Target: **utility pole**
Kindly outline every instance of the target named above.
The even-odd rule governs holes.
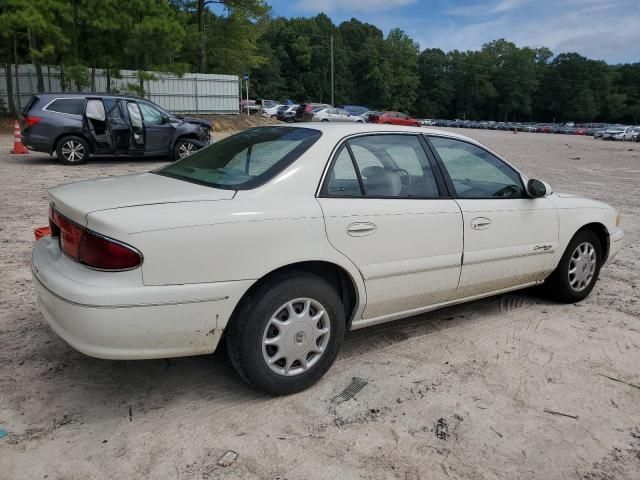
[[[334,39],[333,35],[331,35],[330,40],[330,46],[331,68],[331,105],[335,107],[334,100]]]

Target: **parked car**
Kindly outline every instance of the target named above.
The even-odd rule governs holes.
[[[336,108],[342,109],[347,111],[350,114],[356,116],[360,116],[368,112],[371,112],[369,108],[365,106],[355,105],[337,105]]]
[[[602,139],[606,140],[632,141],[634,133],[632,127],[611,127],[603,132]]]
[[[292,393],[307,388],[325,374],[338,354],[346,331],[414,315],[440,307],[544,283],[558,300],[573,303],[584,299],[594,287],[601,267],[620,250],[624,234],[616,210],[602,202],[554,192],[547,183],[533,179],[476,141],[447,131],[382,125],[309,123],[304,126],[275,126],[250,129],[224,139],[181,160],[151,172],[57,186],[49,190],[51,235],[35,242],[32,259],[34,286],[42,313],[52,329],[73,347],[91,356],[110,359],[163,358],[211,353],[223,337],[234,367],[252,386],[272,394]]]
[[[52,154],[56,152],[59,161],[68,165],[77,165],[85,162],[93,155],[168,156],[175,160],[187,156],[212,142],[212,126],[203,120],[182,117],[168,112],[152,102],[142,98],[90,93],[40,93],[33,96],[24,107],[21,123],[23,144],[30,150]]]
[[[313,111],[312,121],[329,122],[355,122],[364,123],[364,119],[356,115],[352,115],[347,111],[342,109],[336,108],[321,108]]]
[[[365,122],[369,123],[371,122],[370,117],[379,114],[379,112],[375,111],[368,111],[359,115]]]
[[[386,124],[400,125],[407,126],[420,126],[419,120],[411,117],[405,113],[392,111],[385,111],[375,115],[369,115],[369,122],[373,123]]]
[[[640,127],[633,127],[632,130],[632,141],[640,142]]]
[[[293,105],[284,105],[277,108],[276,114],[276,118],[281,121],[288,123],[294,122],[294,118],[299,105]]]
[[[305,104],[302,104],[297,108],[294,119],[297,122],[305,122],[312,121],[313,115],[313,110],[318,110],[324,108],[333,108],[331,105],[319,103],[309,103]]]
[[[283,105],[276,103],[277,104],[267,107],[262,107],[260,111],[261,115],[271,118],[276,118],[278,109],[283,106]]]

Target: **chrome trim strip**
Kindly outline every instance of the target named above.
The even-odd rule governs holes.
[[[477,260],[467,261],[465,260],[463,266],[474,265],[490,262],[494,262],[526,257],[538,255],[549,254],[555,253],[555,248],[547,250],[535,250],[531,252],[527,253],[515,254],[504,256],[497,258],[489,258]]]

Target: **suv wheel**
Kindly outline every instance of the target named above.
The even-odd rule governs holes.
[[[550,293],[556,300],[566,303],[574,303],[582,300],[587,297],[594,287],[598,277],[602,259],[602,249],[598,236],[592,230],[584,230],[577,233],[570,242],[556,269],[547,280],[545,285]]]
[[[200,147],[191,140],[189,139],[180,139],[175,143],[172,157],[174,161],[175,160],[179,160],[188,156],[197,151]]]
[[[76,165],[84,163],[88,160],[90,154],[88,143],[83,138],[76,136],[66,136],[59,140],[56,147],[56,151],[58,159],[61,163],[68,165]]]
[[[318,276],[305,272],[290,271],[277,274],[266,280],[246,297],[236,312],[227,332],[227,345],[231,362],[243,379],[256,388],[273,395],[290,394],[304,390],[320,379],[334,362],[342,343],[345,330],[345,317],[343,305],[334,287]]]

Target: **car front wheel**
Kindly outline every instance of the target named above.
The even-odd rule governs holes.
[[[180,139],[175,143],[172,158],[174,160],[179,160],[188,156],[197,151],[200,147],[195,143],[189,139]]]
[[[556,300],[566,303],[574,303],[582,300],[588,296],[594,287],[599,275],[600,268],[602,261],[602,247],[598,236],[592,230],[584,230],[577,233],[570,242],[556,269],[546,281],[546,286],[549,292]]]
[[[83,138],[76,136],[66,136],[59,140],[56,147],[57,156],[60,162],[67,165],[77,165],[85,163],[88,159],[90,154],[88,143]]]
[[[247,295],[235,313],[227,332],[227,347],[232,364],[244,380],[256,388],[272,395],[290,394],[304,390],[319,380],[332,365],[341,346],[345,330],[345,316],[343,306],[336,289],[324,279],[311,273],[290,271],[276,274],[259,285]]]

